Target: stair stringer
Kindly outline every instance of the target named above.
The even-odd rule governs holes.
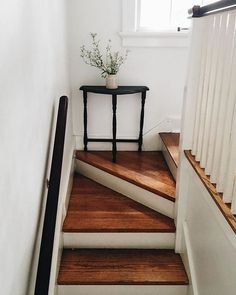
[[[135,185],[127,181],[113,175],[84,162],[77,159],[76,162],[76,172],[81,174],[105,186],[126,196],[158,212],[171,218],[174,218],[174,212],[175,202],[169,200],[165,198]]]

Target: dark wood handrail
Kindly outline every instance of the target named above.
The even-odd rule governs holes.
[[[46,205],[43,227],[42,235],[39,258],[36,281],[34,295],[48,295],[51,267],[52,256],[57,212],[60,186],[61,174],[63,158],[64,145],[66,126],[67,113],[68,105],[68,98],[65,96],[61,96],[59,103],[55,135],[51,167],[48,191]]]
[[[193,8],[189,9],[189,14],[193,16],[191,17],[202,17],[207,15],[211,13],[217,12],[223,10],[235,9],[236,7],[236,0],[222,0],[200,7],[202,6],[194,6]]]

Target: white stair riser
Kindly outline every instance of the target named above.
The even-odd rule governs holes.
[[[175,243],[175,233],[63,233],[64,248],[117,248],[150,249],[174,249]]]
[[[150,208],[171,218],[174,218],[174,209],[175,203],[142,188],[120,178],[115,176],[95,167],[77,159],[76,164],[76,172],[77,172],[99,183],[132,199]]]
[[[150,286],[138,285],[105,285],[107,286],[101,285],[76,285],[78,286],[70,285],[59,285],[58,288],[58,295],[187,295],[187,286],[183,285],[154,285]]]
[[[172,175],[176,181],[177,171],[177,167],[173,159],[170,155],[167,149],[166,148],[166,147],[163,143],[162,148],[162,152],[168,166]]]

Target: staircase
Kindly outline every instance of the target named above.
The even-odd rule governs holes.
[[[172,175],[176,175],[178,160],[178,135],[163,133],[161,137],[163,142],[163,152],[118,152],[116,164],[111,161],[111,152],[88,152],[78,151],[76,155],[77,164],[72,191],[67,214],[63,227],[64,248],[58,278],[58,295],[187,295],[188,279],[180,255],[174,252],[175,240],[174,208],[175,202],[175,181]]]

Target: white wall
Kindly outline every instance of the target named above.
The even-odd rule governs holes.
[[[187,56],[187,48],[132,48],[127,61],[120,71],[119,76],[119,85],[146,85],[150,87],[150,91],[147,97],[144,133],[154,128],[144,139],[145,149],[156,149],[158,140],[156,135],[159,131],[170,130],[178,128],[178,124],[169,122],[167,118],[180,118],[181,114],[182,99],[182,95],[185,76],[185,71]],[[77,136],[77,147],[82,149],[83,119],[82,93],[78,90],[81,85],[86,84],[94,85],[99,84],[104,85],[104,80],[100,78],[100,74],[98,70],[83,63],[83,61],[80,56],[80,47],[84,44],[88,45],[90,41],[89,36],[89,32],[97,32],[104,43],[111,37],[115,48],[121,47],[121,40],[119,35],[122,25],[122,0],[68,0],[68,6],[70,59],[70,72],[73,95],[73,112],[74,132]],[[89,97],[89,121],[88,128],[90,136],[105,137],[111,136],[111,98],[94,95]],[[118,97],[118,136],[125,138],[129,137],[133,138],[137,137],[138,131],[140,102],[139,96],[131,96]],[[97,143],[92,145],[96,148],[109,148],[109,144],[102,145]],[[125,144],[121,145],[127,149],[130,145]]]
[[[12,0],[0,2],[0,34],[1,38],[0,55],[0,87],[1,91],[0,106],[0,132],[1,138],[0,151],[0,197],[1,201],[0,212],[0,293],[6,295],[25,295],[29,279],[29,275],[40,212],[42,197],[45,193],[45,178],[48,173],[48,155],[50,148],[50,136],[53,119],[53,109],[56,116],[58,98],[63,94],[68,94],[69,85],[68,80],[65,23],[65,4],[63,0],[43,0],[39,1],[33,0]],[[66,152],[71,148],[71,136],[67,136]]]
[[[205,188],[189,163],[188,164],[186,159],[184,164],[185,168],[183,172],[185,176],[186,181],[190,181],[186,193],[187,197],[186,202],[186,211],[185,220],[183,224],[185,228],[185,233],[183,237],[185,246],[182,250],[184,257],[188,254],[188,258],[192,267],[191,270],[192,274],[194,295],[220,295],[225,294],[227,295],[234,294],[236,289],[236,280],[235,282],[236,272],[235,264],[236,258],[236,238],[235,234],[229,225]]]

